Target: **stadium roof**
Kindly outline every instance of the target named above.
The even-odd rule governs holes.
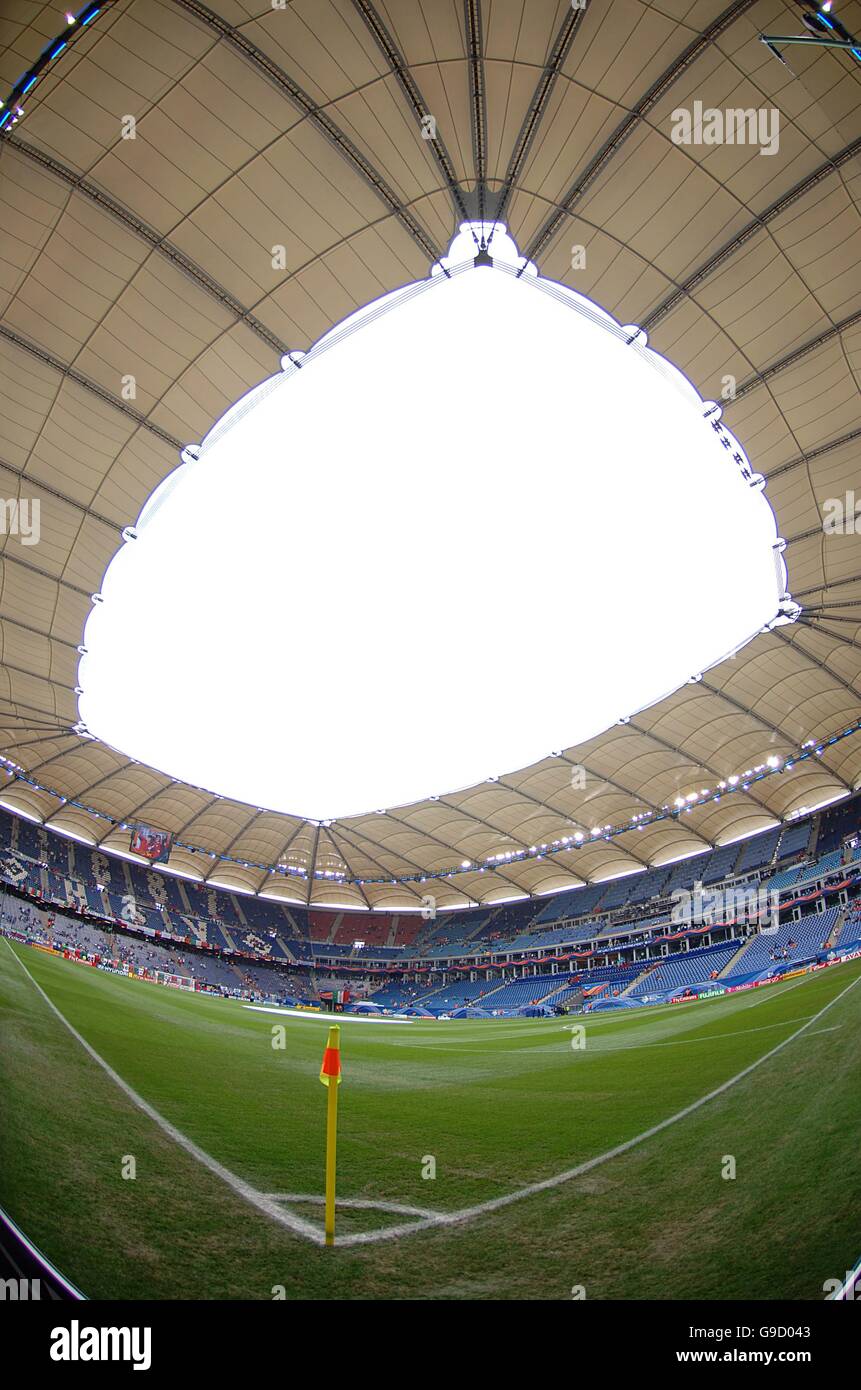
[[[846,794],[861,782],[860,539],[853,526],[827,533],[822,517],[857,484],[861,413],[861,67],[847,51],[789,47],[783,66],[758,36],[803,32],[799,8],[770,2],[571,5],[569,0],[397,0],[309,0],[279,8],[233,0],[116,0],[70,30],[59,8],[17,0],[0,20],[2,99],[37,77],[0,137],[2,253],[0,496],[41,499],[40,544],[3,535],[1,747],[13,765],[1,802],[108,849],[127,850],[129,823],[140,820],[176,834],[171,866],[211,881],[318,905],[410,909],[431,892],[441,907],[550,892],[671,860],[740,837]],[[589,296],[624,324],[638,324],[707,399],[727,395],[724,419],[767,482],[800,621],[760,634],[738,655],[620,726],[522,770],[437,799],[320,825],[228,800],[173,780],[77,734],[77,672],[83,628],[108,563],[154,488],[234,401],[358,307],[429,272],[463,220],[499,217],[540,272]],[[777,109],[780,147],[674,142],[673,110]],[[471,668],[528,660],[539,682],[546,656],[509,641],[501,628],[465,644]],[[315,663],[311,606],[290,636],[298,669]],[[861,33],[861,5],[839,5],[843,24]],[[572,271],[572,246],[587,246],[586,267]],[[436,140],[420,138],[424,115],[436,119]],[[273,268],[271,247],[284,245],[286,269]]]

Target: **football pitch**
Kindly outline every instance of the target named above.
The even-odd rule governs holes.
[[[861,1254],[861,1049],[861,961],[716,1000],[568,1019],[385,1023],[343,1018],[338,1159],[338,1242],[333,1250],[321,1245],[326,1093],[318,1078],[329,1019],[265,1013],[232,1001],[182,993],[87,968],[0,940],[0,1203],[64,1274],[90,1298],[703,1299],[823,1299],[825,1281],[841,1278]]]

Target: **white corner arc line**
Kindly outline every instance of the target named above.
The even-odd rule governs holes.
[[[425,1218],[435,1218],[445,1215],[438,1211],[395,1202],[378,1200],[336,1197],[336,1208],[376,1210],[394,1214],[409,1215]],[[272,1200],[288,1203],[307,1203],[321,1206],[325,1205],[325,1196],[316,1194],[282,1193],[269,1193],[264,1195]]]
[[[389,1239],[436,1227],[454,1225],[500,1209],[538,1193],[556,1188],[627,1152],[688,1116],[727,1091],[781,1051],[805,1032],[861,981],[860,975],[793,1033],[731,1078],[679,1111],[638,1135],[577,1166],[494,1199],[432,1218],[366,1233],[353,1233],[339,1239],[338,1246],[363,1244],[378,1240]]]
[[[445,1213],[438,1213],[382,1229],[351,1233],[337,1239],[337,1248],[399,1238],[425,1230],[454,1226],[500,1209],[542,1192],[555,1189],[626,1153],[694,1113],[735,1086],[807,1031],[861,981],[860,974],[793,1033],[719,1086],[638,1135],[574,1167],[487,1201]],[[247,1201],[279,1223],[317,1244],[323,1244],[324,1238],[319,1228],[284,1211],[269,1195],[259,1192],[220,1164],[178,1130],[126,1083],[67,1020],[6,941],[8,947],[23,971],[54,1013],[86,1051],[130,1099],[170,1137]]]

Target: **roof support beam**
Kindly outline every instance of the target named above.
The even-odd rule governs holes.
[[[43,682],[63,690],[69,694],[73,694],[67,682],[58,680],[50,676],[20,667],[3,659],[0,663],[0,670],[15,672],[36,681]]]
[[[827,609],[861,607],[861,599],[849,599],[845,600],[839,600],[832,602],[820,602],[816,604],[805,605],[805,611],[809,613],[817,613]]]
[[[123,825],[131,826],[142,809],[165,789],[161,788],[148,796],[119,821],[114,820],[109,830],[97,840],[95,848],[100,848],[105,841]],[[81,796],[90,794],[94,788],[108,780],[125,769],[121,767],[116,769],[80,793]],[[132,766],[134,760],[130,760],[125,766]]]
[[[516,844],[523,850],[530,848],[526,842],[470,811],[465,811],[444,797],[438,797],[439,804],[444,805],[450,810],[490,830],[494,836],[506,839]],[[547,804],[511,787],[499,777],[496,784],[505,787],[544,810],[551,813]],[[557,865],[561,872],[569,874],[573,878],[575,886],[581,882],[579,876],[564,865]],[[486,861],[483,867],[489,872],[498,873],[500,877],[504,877],[496,866]]]
[[[723,690],[713,685],[704,677],[701,684],[714,695],[728,704],[736,711],[748,717],[767,730],[773,737],[787,743],[791,752],[796,745],[796,741],[787,733],[758,714],[751,708],[736,700]]]
[[[80,586],[51,573],[13,553],[7,551],[0,553],[0,563],[11,563],[22,567],[56,584],[62,588],[67,589],[84,597],[90,602],[92,598],[92,591],[87,590]]]
[[[363,886],[358,881],[354,872],[351,867],[346,853],[338,843],[330,828],[326,828],[326,834],[336,853],[345,865],[349,874],[351,884],[354,888],[358,888],[360,894],[367,907],[371,909],[371,904],[365,891]]]
[[[273,864],[269,867],[255,890],[259,893],[263,885],[270,877],[274,876],[280,879],[286,876],[279,871],[279,866],[296,838],[308,822],[301,820],[298,820]]]
[[[665,740],[652,731],[644,729],[638,725],[631,719],[628,725],[638,734],[656,743],[663,748],[689,764],[710,774],[712,779],[721,780],[725,775],[710,764],[696,759],[685,753],[675,745]],[[779,819],[771,808],[749,790],[742,792],[768,815]]]
[[[796,458],[778,466],[765,476],[767,483],[799,467],[810,463],[842,446],[852,443],[861,438],[861,426],[835,439],[827,442],[803,454]]]
[[[67,797],[63,799],[64,804],[73,799],[77,801],[81,798],[90,796],[95,789],[109,781],[119,773],[134,765],[134,760],[129,759],[122,763],[83,788],[73,798]],[[105,814],[105,818],[112,821],[112,831],[122,822],[114,820]],[[94,847],[101,843],[100,839]],[[104,835],[103,839],[108,837]]]
[[[730,405],[769,381],[774,376],[790,367],[839,336],[845,331],[861,323],[861,309],[851,315],[826,329],[815,337],[802,344],[787,355],[759,371],[738,386],[734,398],[726,404]]]
[[[386,811],[387,817],[406,827],[413,833],[420,834],[456,858],[464,852],[424,829],[419,830],[408,821],[395,815],[390,811]],[[493,874],[515,888],[521,893],[525,892],[521,884],[510,878],[499,868],[495,866],[483,865],[476,869],[484,868],[485,872]],[[481,821],[479,817],[468,816],[472,821],[487,825],[488,823]],[[458,811],[443,799],[439,798],[441,804],[445,804],[450,810]],[[497,835],[506,833],[494,827],[489,826]],[[463,812],[459,814],[469,814]]]
[[[32,714],[44,717],[45,727],[68,727],[68,725],[56,711],[47,710],[7,696],[0,695],[0,702],[4,701],[16,708],[11,711],[0,711],[0,726],[7,720],[21,718],[17,711],[18,707],[29,712],[25,717],[29,719]],[[30,721],[35,725],[38,721]]]
[[[848,682],[826,662],[809,652],[797,642],[786,636],[780,629],[776,627],[773,631],[773,635],[786,645],[800,652],[809,663],[819,668],[825,675],[838,684],[861,705],[861,692]]]
[[[431,113],[412,72],[389,29],[370,0],[354,0],[354,5],[375,41],[398,82],[409,106],[420,127],[424,117]],[[434,139],[426,142],[435,160],[451,196],[457,218],[462,221],[469,220],[467,211],[451,158],[437,126],[437,133]]]
[[[562,201],[562,206],[547,219],[532,241],[526,253],[527,259],[535,261],[552,239],[566,217],[591,185],[604,170],[614,155],[634,130],[667,91],[731,24],[751,8],[756,0],[735,0],[701,34],[691,41],[681,54],[650,87],[633,109],[629,111],[609,138],[591,159],[583,172],[569,188]]]
[[[315,831],[312,846],[308,876],[308,882],[306,898],[306,907],[311,907],[311,896],[314,884],[317,854],[320,834],[320,827],[319,823],[315,827]]]
[[[273,83],[313,125],[325,135],[347,162],[378,195],[431,262],[440,260],[442,252],[415,217],[403,207],[397,195],[376,168],[340,128],[286,72],[243,33],[198,0],[173,0],[180,8],[217,33],[231,47],[238,52],[263,76]]]
[[[0,613],[0,624],[9,624],[21,630],[43,638],[51,642],[68,648],[77,652],[79,645],[57,636],[48,631],[34,627],[8,615]],[[6,663],[0,661],[0,666]]]
[[[224,849],[220,852],[221,856],[231,855],[234,847],[260,816],[268,813],[260,809],[255,809],[243,824],[241,828]],[[217,859],[203,877],[203,882],[206,883],[221,861]],[[241,864],[233,866],[241,868]]]
[[[130,419],[136,427],[147,430],[178,453],[184,445],[168,432],[137,410],[127,402],[114,395],[69,364],[63,362],[45,349],[27,339],[4,323],[0,325],[0,335],[15,346],[33,356],[58,373],[61,377],[72,381]]]
[[[684,299],[690,297],[697,288],[754,236],[795,202],[861,152],[861,137],[822,164],[754,218],[680,284],[642,320],[641,327],[649,332]]]
[[[13,743],[7,745],[7,748],[13,748],[16,752],[21,749],[53,741],[72,739],[77,742],[78,736],[72,731],[66,730],[51,734],[42,734],[35,738],[17,740]],[[30,728],[24,731],[31,732]]]
[[[641,805],[645,806],[655,813],[660,813],[663,808],[634,792],[634,791],[604,774],[599,773],[590,768],[585,764],[578,764],[566,755],[562,755],[564,761],[573,767],[582,766],[587,775],[591,775],[613,789],[629,797]],[[701,840],[706,847],[710,849],[716,848],[707,838],[694,829],[691,834]]]
[[[161,235],[123,204],[57,158],[13,135],[4,141],[15,153],[45,169],[117,220],[149,246],[151,250],[169,261],[201,289],[253,332],[280,357],[288,352],[288,347],[234,296],[166,237]]]
[[[487,118],[481,6],[481,0],[464,0],[464,23],[466,39],[469,79],[471,129],[474,168],[478,201],[479,219],[483,224],[487,219]]]
[[[500,222],[504,219],[511,194],[517,182],[549,104],[550,97],[566,60],[585,11],[585,7],[581,9],[569,8],[560,26],[536,87],[510,157],[495,216]]]
[[[826,626],[823,620],[816,618],[807,618],[802,614],[797,620],[802,625],[821,635],[840,642],[842,644],[861,651],[861,644],[853,639]]]
[[[530,802],[548,814],[562,816],[568,821],[572,820],[572,816],[561,808],[553,806],[548,802],[532,796],[522,788],[516,787],[502,778],[498,778],[497,782],[515,795]],[[607,787],[612,787],[625,794],[641,804],[650,804],[645,802],[641,798],[595,773],[595,777],[604,782]],[[650,867],[647,860],[636,854],[626,846],[617,845],[618,850],[629,857],[644,868]],[[598,839],[585,838],[590,834],[587,826],[578,817],[576,824],[584,836],[583,845],[600,843]],[[567,870],[562,866],[563,870],[569,872],[578,882],[583,881],[582,876],[578,876],[575,870]],[[571,848],[576,851],[579,846],[575,843]],[[570,766],[576,766],[572,762]]]
[[[832,590],[849,585],[861,583],[861,575],[854,575],[842,579],[825,581],[819,585],[812,586],[806,590],[795,592],[793,596],[796,600],[806,597],[811,594],[816,594]]]
[[[193,815],[174,832],[174,839],[179,839],[184,836],[192,825],[203,815],[224,798],[217,795],[213,795],[207,798],[206,803],[203,807],[195,811]],[[174,782],[168,786],[183,785]],[[170,789],[168,787],[163,787],[162,791]]]
[[[0,472],[8,473],[26,482],[34,492],[39,491],[46,493],[85,516],[94,520],[114,531],[119,533],[125,523],[121,521],[114,521],[40,479],[24,468],[19,468],[0,458]]]
[[[401,858],[416,872],[421,875],[428,875],[434,871],[428,871],[427,867],[418,864],[411,858],[401,853]],[[356,833],[362,840],[366,840],[382,853],[387,854],[386,847],[369,835],[363,830],[357,830]],[[338,822],[340,833],[348,838],[359,852],[367,852],[362,850],[362,846],[356,843],[352,838],[342,822]],[[391,880],[392,878],[391,871],[387,869],[370,855],[368,855],[386,877]],[[478,906],[481,901],[463,889],[461,889],[465,897]],[[404,825],[414,833],[424,834],[424,832],[415,831],[415,827],[410,826],[407,822],[399,821],[399,823]],[[410,885],[400,882],[395,874],[394,880],[401,888],[409,888]],[[423,895],[418,890],[411,889],[420,899]],[[391,812],[387,812],[387,816],[391,816]],[[456,851],[449,851],[455,854]],[[393,820],[398,818],[391,817]]]

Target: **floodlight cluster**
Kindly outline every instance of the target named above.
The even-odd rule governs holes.
[[[752,785],[767,778],[792,771],[798,765],[822,757],[827,749],[861,732],[861,719],[826,738],[805,740],[795,752],[783,755],[771,754],[745,770],[720,780],[714,789],[704,788],[681,795],[659,808],[634,813],[627,822],[597,826],[526,847],[501,850],[485,855],[483,864],[475,860],[461,860],[457,865],[436,871],[404,875],[355,878],[346,871],[315,868],[311,874],[305,866],[282,862],[274,865],[241,859],[225,854],[218,854],[177,839],[173,847],[208,860],[275,876],[323,880],[341,884],[359,886],[420,884],[454,879],[465,874],[483,874],[505,865],[569,854],[599,840],[609,842],[639,829],[688,814],[697,807],[719,803],[723,797],[736,792],[746,793]],[[35,781],[7,757],[1,757],[0,763],[12,783],[19,783],[56,799],[61,804],[52,814],[67,808],[79,809],[120,831],[130,829],[127,823],[117,821],[97,809],[65,796]],[[3,800],[5,808],[29,820],[55,828],[33,812]],[[787,814],[788,821],[810,812],[805,805]],[[153,869],[182,872],[172,866],[154,864]],[[274,896],[261,890],[260,897]]]
[[[52,63],[68,50],[74,39],[101,13],[112,4],[115,0],[100,0],[99,4],[88,4],[77,16],[68,11],[65,16],[66,29],[44,48],[37,59],[20,77],[6,100],[0,102],[0,132],[7,133],[24,117],[25,112],[21,103],[35,88]]]

